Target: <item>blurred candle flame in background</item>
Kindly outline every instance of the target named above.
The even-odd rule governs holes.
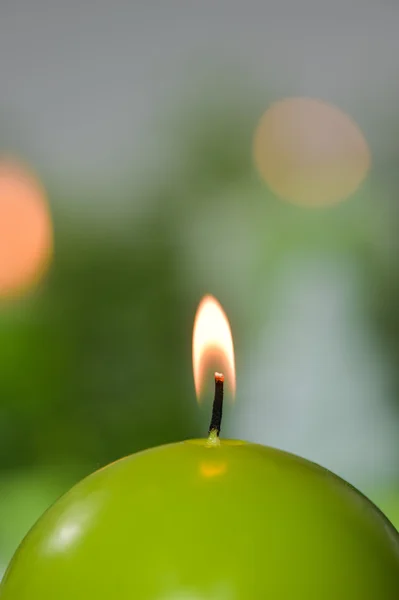
[[[193,331],[192,348],[193,371],[196,394],[198,401],[206,384],[206,377],[213,365],[224,375],[232,395],[234,397],[236,388],[235,361],[233,341],[229,322],[223,309],[218,301],[212,295],[206,295],[199,304],[195,318]]]
[[[253,144],[253,149],[255,164],[261,176],[275,194],[280,198],[301,206],[319,207],[331,205],[344,200],[356,191],[366,176],[371,162],[370,151],[366,139],[358,126],[350,117],[337,107],[317,99],[297,97],[279,100],[267,109],[256,128]]]
[[[2,159],[0,163],[0,298],[20,294],[39,280],[46,270],[52,253],[52,225],[43,187],[33,173],[26,167],[14,160]]]

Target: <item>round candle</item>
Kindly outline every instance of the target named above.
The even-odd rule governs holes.
[[[397,533],[387,520],[369,501],[341,479],[321,467],[285,452],[255,444],[212,439],[193,440],[156,448],[130,456],[96,472],[78,484],[53,506],[30,532],[14,557],[0,589],[0,600],[133,600],[321,600],[397,600],[399,596],[399,545]]]
[[[332,473],[308,461],[280,450],[236,440],[219,440],[222,415],[224,376],[216,372],[214,405],[208,438],[177,443],[137,453],[101,469],[78,484],[49,509],[29,533],[14,556],[0,588],[0,600],[278,600],[397,600],[399,596],[399,536],[395,529],[374,505],[350,485]],[[220,342],[229,361],[228,372],[234,378],[234,354],[228,323],[215,300],[208,297],[197,315],[195,330],[200,327],[201,346],[193,346],[193,362],[197,393],[201,390],[197,376],[203,377],[206,346],[214,350]]]

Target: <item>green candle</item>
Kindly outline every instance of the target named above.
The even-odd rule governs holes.
[[[78,484],[47,511],[26,537],[13,559],[0,588],[0,600],[339,600],[397,600],[399,596],[399,536],[395,529],[373,504],[346,482],[330,472],[308,461],[276,449],[236,440],[219,439],[224,377],[217,374],[214,410],[208,438],[181,442],[145,451],[120,460],[94,473]]]

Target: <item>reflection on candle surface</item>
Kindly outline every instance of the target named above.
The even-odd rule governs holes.
[[[226,462],[214,462],[208,461],[210,462],[202,462],[200,466],[200,471],[201,475],[207,478],[211,478],[222,475],[227,471],[227,467]]]
[[[51,536],[47,541],[47,545],[46,550],[50,553],[59,552],[61,553],[73,546],[78,544],[82,533],[86,533],[90,527],[91,522],[95,523],[102,501],[103,494],[98,492],[91,495],[90,502],[84,501],[79,501],[71,505],[59,522],[55,528]],[[99,497],[94,500],[93,496]]]

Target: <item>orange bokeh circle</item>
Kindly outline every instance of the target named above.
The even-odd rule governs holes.
[[[366,176],[371,164],[371,157],[368,144],[358,125],[345,113],[338,108],[320,100],[309,98],[294,97],[281,100],[270,106],[263,115],[256,129],[253,142],[253,152],[255,164],[262,178],[276,195],[285,200],[303,206],[327,206],[343,200],[355,192]]]
[[[52,224],[45,192],[39,181],[31,171],[24,166],[16,162],[2,159],[0,163],[0,296],[8,296],[21,293],[35,283],[45,271],[49,263],[53,247]]]

